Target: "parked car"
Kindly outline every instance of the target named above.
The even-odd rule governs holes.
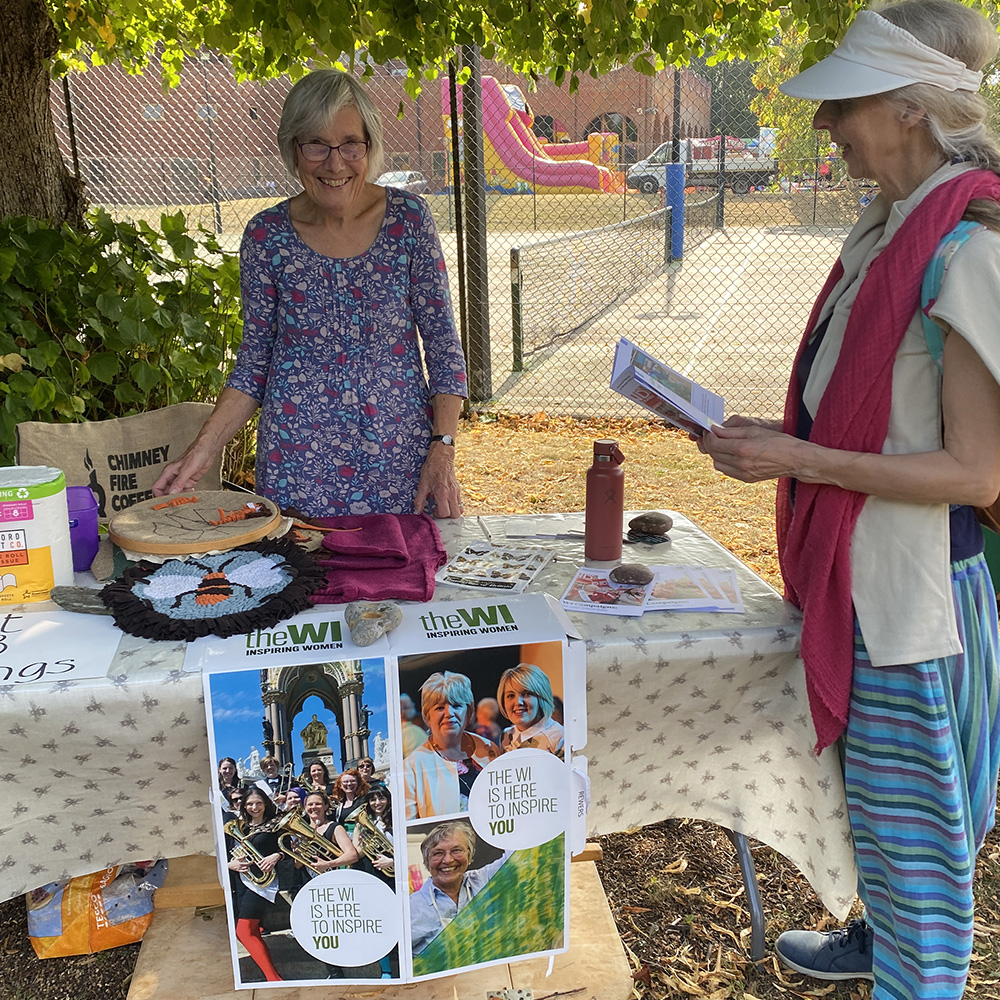
[[[375,183],[384,187],[391,187],[416,193],[425,193],[429,189],[428,181],[424,173],[417,171],[389,171],[380,175]]]

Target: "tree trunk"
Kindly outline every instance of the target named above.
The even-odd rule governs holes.
[[[0,175],[0,216],[27,215],[58,221],[80,222],[85,206],[82,185],[68,173],[58,147],[49,98],[49,64],[57,49],[57,33],[42,0],[0,0],[3,27],[0,31]]]

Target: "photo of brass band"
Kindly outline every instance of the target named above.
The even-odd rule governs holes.
[[[225,847],[230,889],[228,904],[238,983],[277,982],[310,983],[334,979],[382,981],[399,977],[398,948],[393,947],[380,960],[338,964],[322,961],[303,949],[292,930],[291,908],[297,896],[313,880],[332,871],[360,871],[395,891],[392,798],[386,783],[391,779],[384,660],[376,659],[228,672],[212,676],[210,683],[215,751],[231,755],[218,757],[219,830]],[[261,758],[255,741],[259,741],[268,753]]]

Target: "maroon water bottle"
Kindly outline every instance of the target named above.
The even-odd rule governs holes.
[[[621,558],[624,505],[624,470],[620,467],[625,458],[618,448],[617,441],[605,439],[594,441],[594,461],[586,476],[585,537],[585,558],[596,561],[614,560]]]

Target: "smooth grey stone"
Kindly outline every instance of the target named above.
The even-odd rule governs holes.
[[[610,580],[617,584],[627,584],[643,586],[649,583],[653,578],[653,573],[646,565],[635,563],[623,563],[611,570],[609,574]]]
[[[350,632],[352,641],[358,646],[367,646],[372,644],[383,635],[397,627],[402,621],[401,609],[395,602],[389,601],[374,602],[357,601],[348,604],[345,610],[345,619]]]
[[[51,588],[50,599],[60,607],[70,612],[92,614],[109,615],[113,614],[104,604],[100,597],[101,591],[93,588],[73,586],[58,586]]]
[[[657,535],[665,535],[673,526],[672,518],[662,513],[653,511],[644,513],[635,517],[629,521],[629,528],[640,534]]]

